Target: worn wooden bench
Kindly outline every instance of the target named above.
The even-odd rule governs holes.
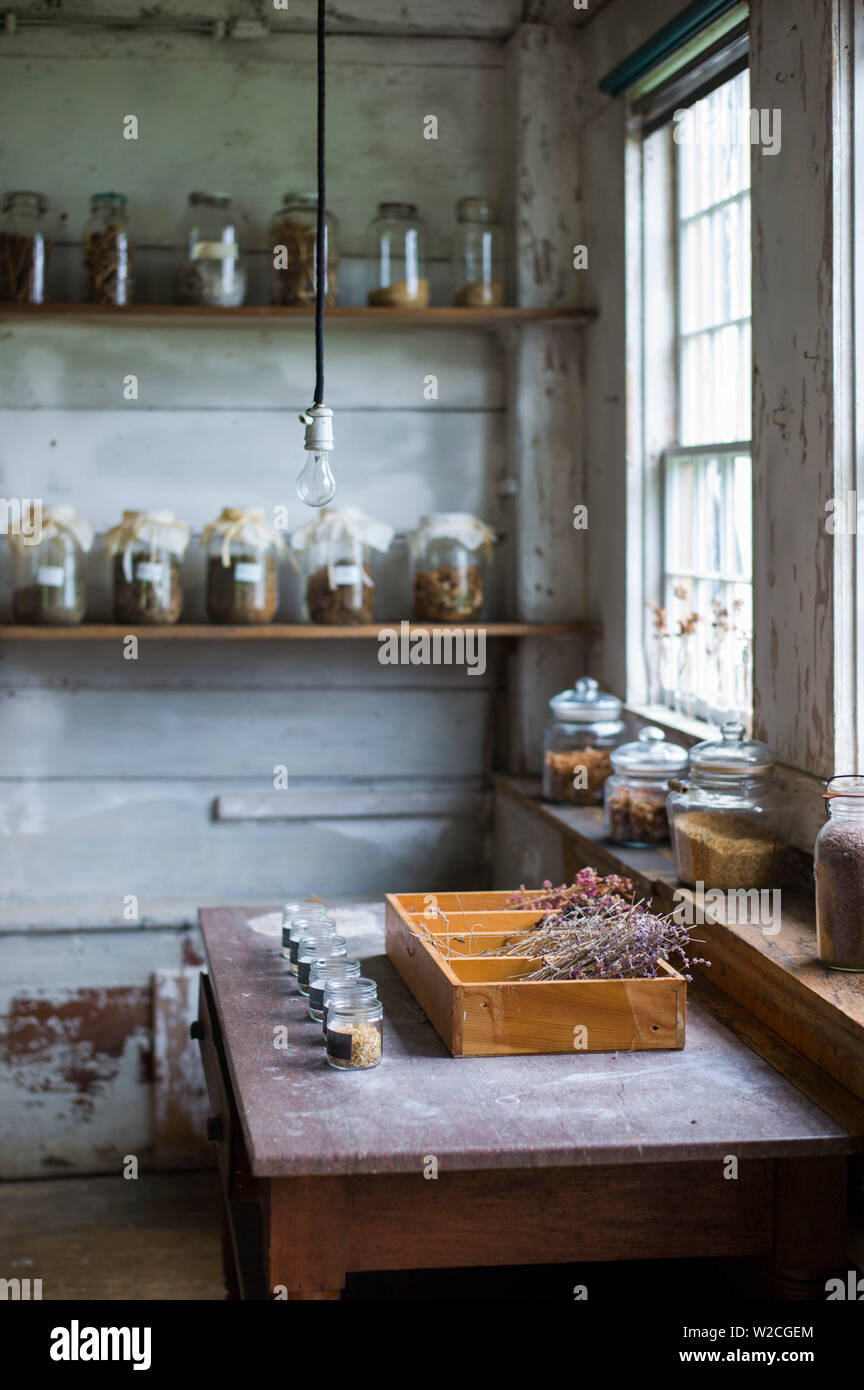
[[[337,1299],[348,1272],[671,1257],[761,1256],[772,1288],[783,1297],[817,1296],[827,1276],[845,1267],[847,1156],[864,1147],[855,1107],[829,1115],[749,1046],[712,1010],[691,1000],[684,1051],[453,1059],[384,955],[382,906],[336,909],[341,929],[378,984],[385,1011],[384,1059],[372,1072],[338,1073],[326,1065],[319,1024],[313,1023],[280,955],[278,938],[262,934],[262,909],[201,909],[209,969],[202,975],[197,1025],[212,1112],[207,1131],[216,1144],[225,1204],[224,1239],[226,1282],[231,1296],[247,1298]],[[287,1025],[288,1048],[275,1047],[278,1026]]]

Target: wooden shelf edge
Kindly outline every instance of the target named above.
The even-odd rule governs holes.
[[[40,305],[0,302],[0,319],[19,319],[90,322],[107,325],[113,323],[144,324],[157,322],[165,326],[201,323],[286,326],[312,323],[315,311],[311,306],[282,308],[252,305],[226,308],[212,306],[134,305],[125,307],[58,302]],[[532,324],[573,328],[592,322],[598,316],[594,309],[554,308],[531,308],[508,306],[474,309],[443,306],[420,309],[393,309],[362,306],[328,308],[326,318],[330,324],[393,325],[428,327],[455,327],[491,329]]]
[[[829,971],[817,962],[815,950],[815,914],[801,899],[792,895],[791,909],[782,908],[784,926],[778,937],[766,937],[756,928],[710,920],[695,928],[701,951],[713,964],[693,973],[729,997],[858,1100],[864,1102],[864,976]],[[654,899],[662,911],[672,910],[677,883],[669,849],[640,850],[616,846],[605,839],[600,810],[560,806],[540,801],[538,779],[493,773],[494,788],[559,830],[565,843],[564,864],[580,867],[587,863],[607,872],[620,872],[635,882],[638,892]]]
[[[35,626],[12,624],[0,624],[0,639],[8,641],[58,641],[119,640],[132,635],[142,640],[216,640],[319,640],[376,639],[383,633],[400,633],[400,619],[388,622],[350,626],[299,624],[276,624],[239,626],[210,623],[181,623],[173,625],[127,626],[116,624],[82,624],[75,626]],[[598,629],[595,623],[577,621],[573,623],[550,623],[494,622],[458,625],[409,623],[408,633],[426,632],[435,633],[466,631],[483,632],[490,638],[553,636],[597,636]]]

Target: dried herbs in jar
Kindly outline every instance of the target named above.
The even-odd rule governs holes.
[[[814,857],[816,888],[817,936],[819,959],[832,969],[864,973],[864,776],[840,776],[832,779],[825,794],[829,818],[817,836]]]
[[[172,512],[150,512],[124,511],[122,521],[105,535],[105,539],[113,559],[113,604],[115,621],[131,625],[167,625],[177,622],[182,612],[183,598],[181,560],[188,544],[189,526],[175,519]]]
[[[485,615],[487,588],[487,573],[495,532],[476,517],[462,513],[438,513],[423,517],[411,538],[414,603],[414,617],[419,621],[448,623],[477,621]]]
[[[18,191],[5,194],[2,201],[2,216],[0,220],[0,301],[39,304],[44,303],[46,287],[45,282],[49,247],[43,230],[43,219],[49,203],[41,193]]]
[[[662,730],[654,726],[641,729],[635,742],[623,744],[613,750],[610,755],[613,771],[604,786],[605,824],[607,836],[614,842],[634,846],[648,846],[665,841],[669,835],[666,801],[670,777],[679,777],[687,767],[688,755],[684,748],[666,741]]]
[[[272,622],[278,607],[278,555],[286,549],[284,540],[266,519],[263,508],[224,508],[218,520],[204,528],[202,542],[208,549],[207,578],[207,607],[210,618],[215,622],[231,624],[260,624]]]
[[[25,624],[71,626],[82,622],[86,609],[86,556],[92,545],[92,528],[69,507],[42,508],[39,529],[32,535],[23,530],[9,536],[13,559],[13,614],[16,621]]]
[[[318,519],[305,525],[291,536],[292,548],[300,555],[305,579],[305,607],[308,621],[319,624],[357,626],[373,621],[375,589],[371,558],[373,551],[386,552],[393,537],[390,526],[376,522],[355,509],[332,511],[325,509]]]
[[[132,248],[130,240],[125,196],[117,193],[98,193],[91,198],[91,215],[84,232],[84,257],[86,276],[86,298],[88,303],[124,306],[131,302],[133,282],[132,265]]]
[[[314,195],[286,194],[281,208],[272,218],[269,230],[273,255],[272,303],[277,306],[313,305],[316,301],[317,285],[317,199]],[[339,270],[336,219],[327,211],[325,217],[325,305],[332,306],[337,302]]]

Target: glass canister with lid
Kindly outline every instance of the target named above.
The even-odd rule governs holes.
[[[43,220],[48,207],[48,200],[42,193],[28,191],[11,191],[3,195],[0,207],[0,301],[40,304],[45,300],[47,262],[49,246],[45,236]]]
[[[270,221],[269,230],[273,259],[272,304],[281,307],[315,304],[317,292],[317,225],[318,203],[316,194],[287,193],[283,198],[281,207]],[[326,306],[331,307],[337,303],[339,271],[339,262],[337,242],[338,230],[336,218],[325,209],[325,275],[324,286]]]
[[[609,754],[613,772],[604,784],[605,827],[608,838],[617,843],[635,847],[645,847],[664,842],[669,836],[666,802],[670,777],[679,777],[686,768],[688,760],[687,750],[673,743],[666,743],[663,730],[651,726],[641,729],[635,741],[620,745]]]
[[[119,524],[107,532],[104,537],[113,566],[113,607],[116,622],[137,625],[165,625],[177,622],[182,612],[183,600],[181,561],[188,545],[190,529],[186,523],[178,521],[170,511],[142,511],[126,510]]]
[[[864,972],[864,775],[842,775],[833,777],[824,793],[829,818],[817,834],[814,855],[818,955],[822,963],[837,971]]]
[[[504,300],[501,244],[502,236],[492,204],[485,198],[470,197],[461,199],[457,205],[457,231],[453,257],[457,283],[453,302],[456,307],[476,308],[500,306]]]
[[[627,726],[622,718],[622,701],[612,694],[601,691],[593,678],[583,677],[576,681],[571,689],[561,692],[549,701],[551,717],[547,723],[544,741],[543,795],[548,801],[597,806],[602,803],[605,782],[612,772],[611,751],[624,741]]]
[[[373,286],[368,295],[368,305],[375,307],[402,308],[423,308],[428,306],[430,294],[425,262],[424,231],[415,204],[391,202],[379,204],[377,217],[372,222],[369,234]]]
[[[232,209],[232,200],[227,194],[199,192],[189,193],[185,235],[188,258],[178,267],[175,290],[176,302],[181,305],[197,305],[217,307],[237,307],[243,304],[246,288],[246,268],[241,258],[236,217]]]
[[[690,750],[689,783],[672,782],[667,804],[677,877],[683,884],[708,890],[759,889],[778,886],[785,848],[785,821],[780,794],[772,778],[776,755],[766,743],[746,738],[743,724],[731,721],[721,725],[720,737],[702,741]]]
[[[492,548],[497,538],[494,529],[469,513],[435,513],[423,517],[410,538],[415,618],[419,621],[452,623],[475,621],[485,616]]]
[[[106,192],[93,195],[90,200],[90,216],[84,231],[84,261],[86,276],[86,299],[87,303],[123,306],[131,304],[133,287],[133,266],[126,195]]]
[[[38,535],[10,533],[9,540],[13,563],[13,615],[18,623],[40,625],[75,625],[81,622],[86,610],[86,555],[91,549],[93,534],[91,526],[76,515],[72,506],[43,507]]]
[[[214,622],[233,624],[255,624],[272,622],[278,607],[278,558],[286,549],[284,539],[268,522],[263,508],[229,508],[224,508],[219,518],[204,528],[200,543],[207,548],[207,608],[209,616]]]
[[[369,517],[356,509],[325,510],[292,534],[291,547],[300,557],[303,570],[306,620],[316,624],[357,626],[373,621],[375,586],[372,570],[372,552],[386,553],[390,546],[393,534],[392,528]]]

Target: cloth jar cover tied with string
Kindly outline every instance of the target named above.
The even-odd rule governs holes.
[[[34,534],[10,533],[9,543],[12,554],[13,613],[16,622],[40,625],[74,625],[82,622],[86,609],[85,557],[92,547],[93,530],[89,522],[78,517],[71,505],[42,508],[38,532]]]
[[[414,600],[414,616],[419,621],[442,622],[467,622],[485,616],[487,599],[489,563],[497,536],[490,526],[469,513],[437,513],[424,516],[410,538]]]
[[[181,562],[189,542],[190,526],[176,519],[172,511],[146,511],[124,510],[121,521],[103,537],[113,561],[113,595],[115,620],[122,623],[149,625],[172,624],[179,620],[183,604]]]
[[[207,608],[209,616],[215,622],[245,624],[272,622],[278,607],[278,558],[288,550],[284,539],[268,521],[263,508],[225,507],[217,520],[207,525],[202,532],[201,545],[207,548]]]
[[[292,534],[291,547],[301,557],[305,581],[306,620],[318,624],[358,625],[372,621],[374,613],[374,582],[371,571],[371,552],[387,553],[394,533],[389,525],[373,520],[357,509],[349,508],[337,511],[324,510],[316,520],[305,524]]]

